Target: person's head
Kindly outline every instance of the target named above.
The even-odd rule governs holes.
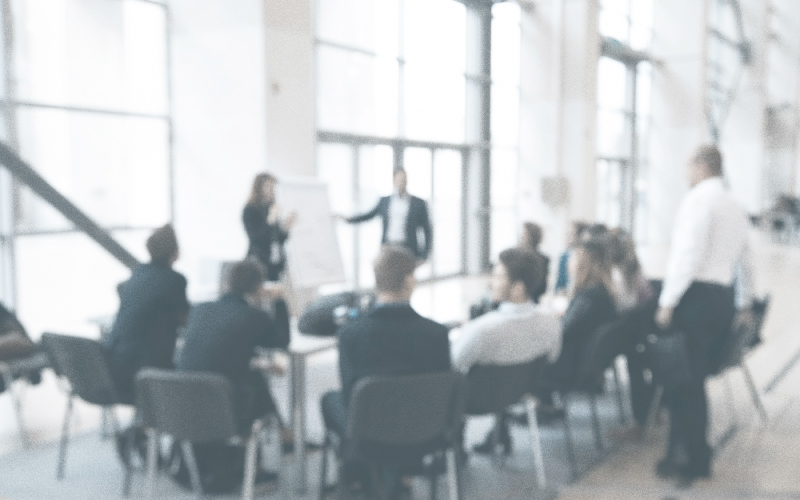
[[[619,228],[616,228],[610,231],[611,239],[609,261],[622,272],[629,283],[634,279],[641,269],[636,252],[635,244],[631,235],[626,231]]]
[[[171,223],[156,229],[146,241],[146,247],[153,263],[171,266],[179,257],[179,249],[176,235]]]
[[[595,223],[591,224],[587,224],[580,234],[579,241],[587,241],[591,240],[608,242],[609,229],[605,224],[599,223]]]
[[[532,293],[540,287],[545,277],[544,263],[541,257],[521,248],[511,248],[500,253],[498,262],[493,269],[490,284],[492,299],[497,302],[507,302],[522,303],[532,299]]]
[[[532,251],[537,251],[541,243],[543,236],[543,230],[538,224],[531,222],[524,222],[519,244],[519,247],[525,249]]]
[[[407,173],[403,168],[399,168],[394,171],[393,176],[393,184],[396,191],[401,195],[406,193],[407,185]]]
[[[601,239],[589,239],[578,243],[571,254],[569,262],[570,274],[573,278],[573,293],[600,285],[604,286],[610,294],[613,290],[613,285],[611,279],[611,271],[608,253],[608,242]]]
[[[275,196],[275,186],[277,183],[277,179],[274,175],[265,172],[257,175],[254,179],[248,201],[249,205],[256,205],[274,202]]]
[[[264,281],[264,275],[263,266],[258,262],[252,259],[245,259],[245,260],[234,263],[228,272],[227,279],[227,292],[244,296],[250,296],[258,293],[262,286]]]
[[[416,267],[416,257],[407,249],[398,245],[384,245],[374,263],[374,268],[376,287],[380,300],[394,302],[408,302],[416,285],[414,274]]]
[[[567,236],[567,246],[573,246],[578,243],[581,238],[583,234],[589,226],[589,224],[583,221],[572,221],[569,227],[569,230]]]
[[[721,153],[717,147],[713,145],[703,145],[698,148],[693,155],[689,163],[688,173],[690,186],[694,186],[707,179],[714,177],[721,177],[723,174],[723,159]]]

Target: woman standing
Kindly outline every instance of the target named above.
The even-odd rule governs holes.
[[[275,203],[275,187],[278,180],[270,173],[261,173],[255,177],[248,201],[243,211],[242,218],[249,242],[248,256],[256,258],[266,269],[265,275],[268,281],[279,281],[285,267],[286,259],[284,244],[296,219],[296,213],[292,212],[281,221],[280,207]]]

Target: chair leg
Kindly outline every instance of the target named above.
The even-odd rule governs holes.
[[[567,394],[562,395],[564,411],[564,421],[565,441],[568,458],[570,464],[572,480],[575,481],[578,477],[578,470],[573,436],[571,427],[569,421],[569,398]]]
[[[536,475],[537,487],[541,489],[546,487],[546,481],[544,468],[540,434],[536,414],[536,400],[528,394],[525,400],[529,428],[534,458],[534,466]]]
[[[625,424],[627,419],[626,418],[624,390],[618,362],[619,358],[616,358],[612,364],[612,371],[616,389],[615,392],[617,401],[620,424]]]
[[[147,446],[147,453],[146,492],[148,500],[154,500],[154,495],[155,483],[157,470],[158,454],[158,437],[157,432],[153,429],[147,429],[147,437],[148,441]]]
[[[21,439],[24,447],[28,448],[31,444],[30,437],[25,424],[22,403],[22,394],[23,390],[18,388],[18,384],[14,384],[13,374],[9,366],[5,363],[0,363],[0,374],[6,389],[11,397]]]
[[[592,420],[592,424],[595,441],[595,446],[598,451],[602,451],[604,447],[603,444],[601,432],[602,432],[600,424],[597,401],[596,395],[590,393],[590,403]]]
[[[74,397],[71,392],[68,397],[68,401],[62,429],[62,435],[60,443],[59,456],[57,470],[57,479],[62,480],[64,476],[65,463],[69,436],[69,427],[73,409]]]
[[[203,500],[204,495],[199,469],[193,451],[192,444],[188,441],[183,441],[181,444],[181,448],[183,456],[186,461],[192,485],[194,490],[197,495],[198,499]]]
[[[655,389],[642,433],[642,437],[646,437],[647,435],[654,425],[658,412],[659,412],[664,392],[664,387],[659,385]]]
[[[246,443],[245,458],[245,467],[242,490],[242,496],[243,500],[252,500],[254,495],[254,487],[257,465],[257,454],[258,436],[261,430],[263,424],[260,420],[256,420],[253,424],[250,435]]]
[[[320,481],[319,492],[319,500],[324,500],[327,481],[329,447],[331,442],[330,438],[330,434],[326,429],[323,445],[321,451]]]
[[[731,414],[733,418],[733,424],[734,428],[739,426],[739,418],[736,406],[735,393],[731,384],[730,375],[730,371],[726,371],[728,372],[723,373],[725,389],[727,394],[728,401],[728,405],[730,409]]]
[[[741,365],[747,385],[754,403],[758,411],[762,421],[765,424],[768,420],[768,414],[764,405],[763,401],[752,376],[752,373],[746,363],[742,361]]]
[[[438,477],[435,470],[431,468],[429,479],[430,487],[430,500],[436,500],[438,491]]]
[[[448,484],[449,496],[450,500],[460,500],[460,496],[458,472],[458,468],[455,448],[452,446],[446,450],[446,461]]]

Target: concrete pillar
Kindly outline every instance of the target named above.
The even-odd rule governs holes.
[[[654,7],[654,29],[652,55],[659,62],[654,66],[652,88],[652,126],[648,152],[650,167],[646,179],[648,208],[647,212],[648,244],[657,246],[666,245],[670,237],[677,208],[688,187],[686,176],[686,165],[694,149],[709,139],[706,124],[705,110],[707,22],[708,0],[656,0]]]
[[[266,121],[267,159],[270,170],[280,174],[299,176],[315,176],[316,132],[314,62],[314,26],[312,18],[312,5],[310,0],[263,0],[264,10],[264,40],[266,67]]]
[[[520,153],[522,191],[521,217],[544,223],[546,231],[545,249],[552,253],[562,247],[566,223],[572,219],[595,220],[596,100],[597,72],[600,44],[598,29],[598,0],[543,0],[536,2],[534,9],[523,14],[521,40]],[[549,206],[543,201],[542,180],[556,176],[565,178],[569,186],[569,197],[561,206]]]

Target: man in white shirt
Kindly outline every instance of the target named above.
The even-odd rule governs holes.
[[[382,197],[373,209],[363,214],[343,219],[352,224],[361,223],[380,215],[382,222],[382,244],[397,244],[405,247],[411,251],[420,262],[428,259],[432,246],[432,232],[427,205],[425,201],[408,193],[407,188],[407,175],[405,170],[401,168],[395,171],[393,175],[394,193],[390,196]]]
[[[499,308],[467,323],[459,329],[452,332],[451,350],[452,366],[456,370],[466,374],[474,365],[512,365],[524,363],[546,355],[551,362],[558,358],[561,345],[561,328],[558,319],[535,304],[532,297],[546,277],[544,259],[522,249],[512,248],[502,252],[492,274],[490,286],[493,301],[500,302]],[[498,442],[506,448],[506,452],[510,451],[510,441],[505,418],[497,424]],[[484,445],[476,447],[476,451],[492,452],[494,440],[488,440]]]
[[[711,450],[707,442],[707,402],[704,383],[707,376],[715,369],[714,348],[730,331],[736,307],[743,309],[749,306],[752,298],[752,267],[748,237],[749,224],[747,215],[726,188],[723,178],[722,157],[716,146],[701,146],[688,166],[691,189],[684,199],[677,214],[667,269],[655,319],[660,327],[685,333],[692,381],[687,384],[667,388],[667,403],[670,413],[670,436],[667,456],[657,465],[657,473],[663,477],[677,476],[682,484],[690,484],[693,479],[710,477]],[[684,449],[688,459],[684,462],[676,456]],[[733,284],[736,278],[737,293],[734,301]]]

